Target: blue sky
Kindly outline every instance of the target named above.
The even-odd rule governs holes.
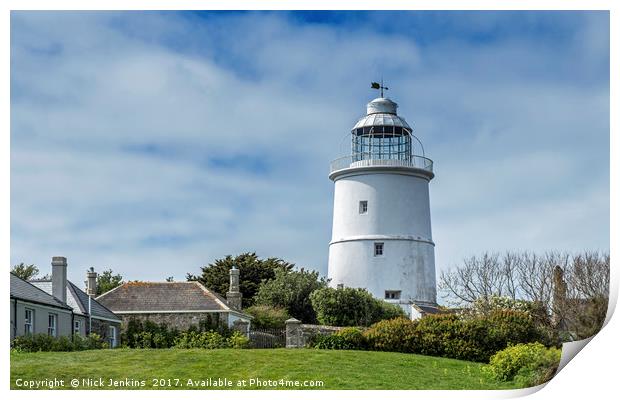
[[[348,132],[374,95],[368,84],[383,75],[402,116],[412,125],[435,164],[436,177],[431,184],[431,209],[438,270],[450,268],[465,257],[485,251],[609,249],[609,15],[605,12],[443,12],[11,12],[11,263],[35,263],[46,273],[52,255],[68,256],[71,279],[81,283],[86,267],[113,268],[127,279],[160,280],[172,275],[177,279],[224,255],[255,250],[261,257],[276,256],[326,274],[331,227],[333,186],[327,177],[329,161],[347,153]]]

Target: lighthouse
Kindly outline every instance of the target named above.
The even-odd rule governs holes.
[[[432,160],[425,156],[422,144],[414,134],[412,128],[397,112],[398,104],[383,95],[384,86],[373,82],[372,88],[381,89],[381,96],[367,103],[366,112],[351,129],[351,153],[331,162],[329,177],[334,183],[334,200],[332,237],[329,247],[328,276],[332,287],[345,287],[365,288],[375,297],[399,305],[413,319],[436,310],[436,284],[433,241],[431,231],[429,184],[434,177]]]

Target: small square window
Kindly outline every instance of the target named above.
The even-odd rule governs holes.
[[[385,293],[385,299],[400,299],[401,293],[401,291],[399,290],[386,290]]]
[[[384,247],[384,243],[382,242],[375,242],[374,245],[374,255],[377,256],[382,256],[383,254]]]
[[[359,202],[359,213],[362,214],[366,214],[368,210],[368,201],[364,200]]]

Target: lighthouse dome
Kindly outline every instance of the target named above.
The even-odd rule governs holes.
[[[367,115],[359,119],[353,128],[353,130],[360,128],[375,126],[390,126],[404,128],[411,132],[411,129],[405,120],[405,119],[397,115],[396,111],[398,107],[397,103],[387,98],[380,97],[373,100],[367,104]]]
[[[367,104],[367,114],[380,113],[385,113],[396,114],[398,105],[389,98],[380,97],[373,100]]]

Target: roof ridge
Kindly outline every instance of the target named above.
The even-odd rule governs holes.
[[[218,296],[214,294],[211,290],[207,288],[198,281],[190,281],[196,283],[206,294],[210,294],[216,301],[217,302],[228,310],[231,310],[231,308],[227,303],[227,302],[222,299]]]
[[[12,272],[9,272],[16,277],[16,278],[32,287],[50,297],[55,301],[62,307],[67,307],[65,308],[73,309],[65,302],[64,304],[62,301],[51,294],[31,283],[30,281],[23,279],[17,275]]]

